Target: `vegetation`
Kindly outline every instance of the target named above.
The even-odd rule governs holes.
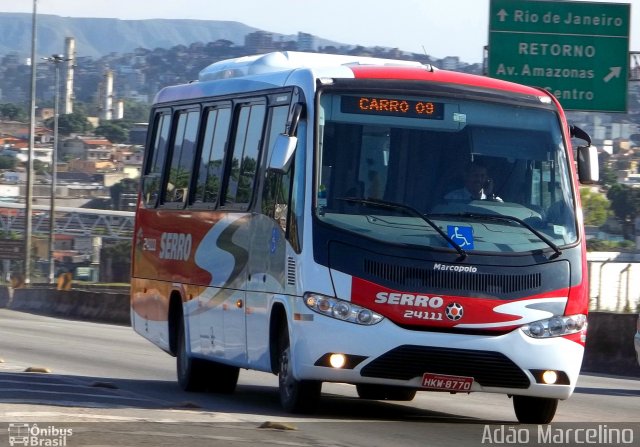
[[[60,115],[58,119],[58,132],[62,135],[68,135],[72,133],[82,133],[92,131],[93,127],[84,113],[76,111],[72,113]],[[44,121],[44,125],[49,129],[53,129],[54,125],[54,118],[53,117]]]
[[[25,109],[14,104],[0,104],[0,118],[13,121],[25,121],[27,118],[27,113]]]
[[[111,142],[116,144],[120,143],[124,143],[128,141],[129,133],[129,123],[122,121],[105,121],[95,128],[94,133],[99,136],[103,136]]]
[[[120,198],[122,194],[137,194],[138,190],[139,180],[126,178],[110,187],[110,194],[113,206],[113,208],[118,210],[121,209],[120,204],[121,203]]]
[[[609,241],[597,239],[590,239],[586,241],[587,249],[589,251],[631,251],[635,249],[635,243],[629,240],[619,241],[621,242],[613,241]]]
[[[611,213],[609,200],[602,194],[594,192],[587,188],[582,188],[580,191],[581,200],[583,208],[585,225],[600,226],[604,224]]]
[[[3,155],[0,155],[0,169],[5,170],[14,170],[17,164],[17,160],[16,157]]]

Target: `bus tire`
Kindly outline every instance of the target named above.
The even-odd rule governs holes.
[[[205,390],[206,364],[203,360],[191,358],[188,354],[186,344],[186,339],[184,323],[182,315],[178,317],[177,338],[176,366],[177,370],[177,380],[180,387],[185,391],[196,392]]]
[[[219,363],[208,361],[206,364],[206,372],[205,376],[208,382],[207,387],[207,391],[223,394],[230,394],[234,392],[237,384],[239,373],[239,368]]]
[[[416,390],[410,388],[393,386],[369,384],[356,384],[356,390],[359,398],[371,400],[384,400],[407,401],[413,400],[416,394]]]
[[[517,419],[520,423],[529,424],[547,424],[551,422],[555,415],[558,403],[558,399],[515,395],[513,398],[513,405]]]
[[[279,336],[279,366],[278,370],[279,388],[279,395],[281,404],[284,410],[293,413],[309,413],[315,411],[321,395],[322,382],[318,381],[302,380],[298,380],[294,378],[291,366],[292,357],[290,344],[287,327],[285,325],[281,330]]]

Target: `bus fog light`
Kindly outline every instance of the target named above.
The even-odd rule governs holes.
[[[343,367],[346,363],[346,358],[344,354],[332,354],[330,357],[329,361],[331,366],[338,369]]]
[[[548,370],[543,373],[542,377],[543,383],[548,384],[554,384],[558,381],[558,376],[556,372],[551,370]]]

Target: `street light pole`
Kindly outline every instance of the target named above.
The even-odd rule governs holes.
[[[30,109],[29,142],[29,146],[26,173],[27,181],[25,199],[25,229],[24,233],[25,261],[23,270],[24,280],[25,284],[30,284],[31,278],[31,255],[32,243],[31,239],[32,227],[32,207],[33,185],[34,181],[33,176],[33,150],[35,138],[35,114],[36,80],[36,45],[37,37],[36,33],[37,27],[37,0],[33,0],[32,31],[31,54],[31,76]]]
[[[49,228],[49,259],[50,263],[49,268],[49,283],[52,284],[55,282],[55,256],[54,258],[56,224],[55,213],[57,174],[58,133],[59,111],[59,75],[61,63],[67,61],[62,54],[56,54],[43,59],[53,63],[55,67],[55,75],[54,116],[54,138],[52,150],[51,190],[50,205]]]

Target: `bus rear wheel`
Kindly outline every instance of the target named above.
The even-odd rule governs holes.
[[[279,367],[278,372],[280,401],[282,406],[286,411],[294,413],[309,413],[315,410],[320,399],[321,393],[322,381],[297,380],[293,375],[292,366],[292,357],[290,343],[286,325],[280,332],[279,343]]]
[[[385,385],[365,384],[356,384],[356,390],[358,395],[361,399],[378,400],[385,400],[408,401],[413,400],[416,394],[416,390],[409,388]]]
[[[559,399],[533,397],[529,396],[521,396],[515,395],[513,398],[513,405],[517,419],[520,423],[531,424],[547,424],[551,422],[555,415]]]

